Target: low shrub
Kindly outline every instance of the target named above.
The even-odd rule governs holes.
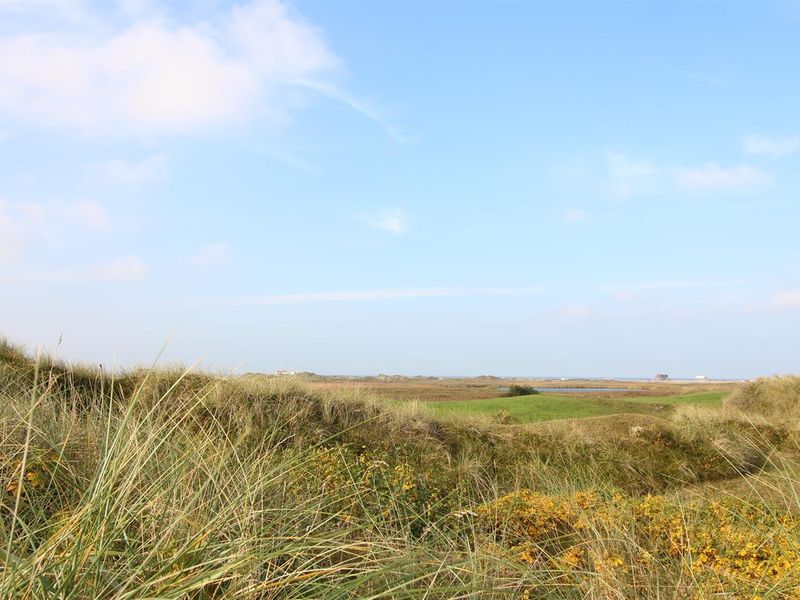
[[[477,522],[489,536],[486,548],[535,569],[551,572],[561,589],[582,592],[584,597],[621,598],[660,597],[665,588],[653,588],[654,582],[659,581],[679,597],[789,598],[796,597],[800,586],[800,520],[792,513],[777,513],[770,507],[735,498],[701,500],[689,503],[661,495],[634,496],[590,490],[567,495],[552,496],[522,489],[483,505],[476,510]],[[613,588],[616,593],[609,597],[604,589]]]
[[[531,386],[524,385],[518,384],[511,384],[508,389],[504,396],[507,397],[525,396],[530,395],[536,395],[540,394],[539,390]]]

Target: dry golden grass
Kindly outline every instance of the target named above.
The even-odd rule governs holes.
[[[749,382],[742,386],[726,400],[725,404],[728,408],[754,415],[758,415],[797,427],[800,423],[800,377],[794,376],[782,376],[784,377],[761,378],[753,382]]]

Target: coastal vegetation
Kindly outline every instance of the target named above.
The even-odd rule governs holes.
[[[590,398],[555,421],[498,420],[485,411],[441,410],[448,403],[393,402],[357,389],[325,389],[291,377],[218,376],[181,368],[153,368],[111,373],[28,353],[2,342],[0,360],[0,596],[10,598],[506,598],[800,598],[800,469],[797,463],[798,379],[762,379],[726,394],[623,398],[625,411],[591,416],[585,408]],[[565,397],[541,395],[499,399],[505,402],[559,403]],[[512,411],[509,403],[492,409]]]

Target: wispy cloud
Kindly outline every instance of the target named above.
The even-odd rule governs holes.
[[[580,208],[573,208],[566,211],[563,216],[564,221],[568,224],[575,224],[586,220],[588,216],[585,210]]]
[[[711,162],[699,167],[677,169],[677,184],[684,189],[694,191],[734,190],[749,190],[770,185],[773,180],[770,174],[756,167],[748,165],[740,165],[725,167],[713,162]]]
[[[139,258],[131,255],[106,263],[96,265],[88,270],[87,273],[91,278],[109,281],[135,281],[143,278],[149,269],[144,262]]]
[[[64,20],[72,23],[86,20],[88,16],[86,10],[85,2],[78,0],[0,0],[0,8],[4,13],[14,15],[39,16],[44,15],[56,19]]]
[[[135,255],[127,255],[112,260],[100,262],[83,267],[69,268],[44,271],[27,270],[23,272],[3,276],[4,281],[15,283],[56,283],[69,284],[95,282],[120,283],[127,283],[139,281],[145,277],[149,270],[145,262]]]
[[[592,314],[592,310],[588,305],[582,304],[566,304],[558,309],[556,312],[558,316],[571,320],[583,320],[589,318]]]
[[[318,175],[322,173],[322,169],[302,156],[291,152],[279,149],[273,149],[265,151],[270,157],[287,166],[307,174],[314,175]]]
[[[111,219],[107,211],[104,206],[96,202],[88,200],[80,200],[69,205],[64,216],[65,220],[76,222],[87,228],[97,231],[106,230],[110,228],[111,224]]]
[[[132,185],[137,185],[161,179],[165,175],[168,160],[166,154],[157,154],[137,161],[114,159],[91,164],[88,169],[90,175],[100,177],[115,184]]]
[[[606,152],[605,159],[606,174],[603,189],[606,196],[618,201],[623,201],[650,194],[657,188],[656,182],[661,170],[649,161],[633,159],[625,154],[617,152]]]
[[[358,97],[330,82],[305,80],[296,80],[297,84],[322,94],[332,99],[340,102],[374,122],[396,141],[402,143],[414,142],[414,138],[405,132],[389,118],[384,110],[380,109],[367,100]]]
[[[600,291],[616,301],[630,304],[636,302],[652,305],[652,302],[669,300],[685,302],[688,300],[694,306],[717,306],[716,302],[721,299],[732,297],[747,293],[755,287],[765,285],[764,281],[753,280],[717,279],[673,279],[614,284],[601,286]]]
[[[64,235],[66,231],[75,226],[85,230],[98,232],[108,230],[111,226],[111,219],[104,206],[96,202],[85,199],[69,202],[58,201],[50,202],[11,202],[0,199],[0,263],[9,262],[19,257],[23,250],[29,246],[44,242],[51,243]]]
[[[716,87],[723,86],[728,84],[728,79],[720,76],[711,74],[694,71],[685,71],[680,74],[687,79],[711,87]]]
[[[800,150],[800,137],[773,137],[761,135],[748,135],[742,140],[743,149],[746,154],[757,155],[764,155],[776,158],[783,157],[794,153]]]
[[[405,211],[399,208],[387,208],[379,211],[375,214],[364,216],[363,219],[368,225],[375,229],[394,235],[401,235],[407,230],[408,220]]]
[[[17,258],[23,243],[23,235],[19,228],[15,215],[8,209],[8,203],[4,201],[0,197],[0,265],[11,262]]]
[[[762,295],[760,299],[744,303],[735,307],[733,312],[744,314],[773,313],[779,312],[800,310],[800,289],[786,289],[776,291],[768,295]]]
[[[611,292],[626,291],[630,292],[635,291],[648,291],[676,289],[697,289],[718,288],[739,286],[751,284],[752,282],[729,280],[684,279],[686,280],[675,279],[677,280],[664,280],[622,284],[606,286],[602,289]]]
[[[197,253],[192,256],[190,260],[193,265],[197,267],[206,267],[223,265],[229,263],[231,259],[231,255],[229,245],[224,242],[215,242],[207,245],[200,249]]]
[[[256,296],[226,299],[204,302],[203,304],[230,306],[246,306],[313,303],[344,302],[386,301],[431,298],[455,297],[490,296],[511,296],[533,294],[541,290],[537,287],[507,288],[465,288],[440,287],[436,288],[387,289],[371,290],[345,290]]]
[[[773,174],[756,166],[745,164],[724,166],[712,161],[698,166],[658,165],[646,160],[632,158],[625,154],[611,151],[605,155],[605,174],[600,188],[606,197],[619,201],[650,197],[667,193],[693,193],[738,192],[757,191],[771,186],[774,182]]]

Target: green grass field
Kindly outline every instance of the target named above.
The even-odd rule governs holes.
[[[518,422],[525,423],[564,419],[593,417],[625,413],[656,415],[668,415],[676,405],[694,405],[708,407],[721,407],[724,392],[705,392],[692,394],[656,397],[605,398],[553,395],[537,395],[495,398],[483,400],[434,402],[424,404],[438,414],[458,413],[490,415],[495,415],[503,411]]]

